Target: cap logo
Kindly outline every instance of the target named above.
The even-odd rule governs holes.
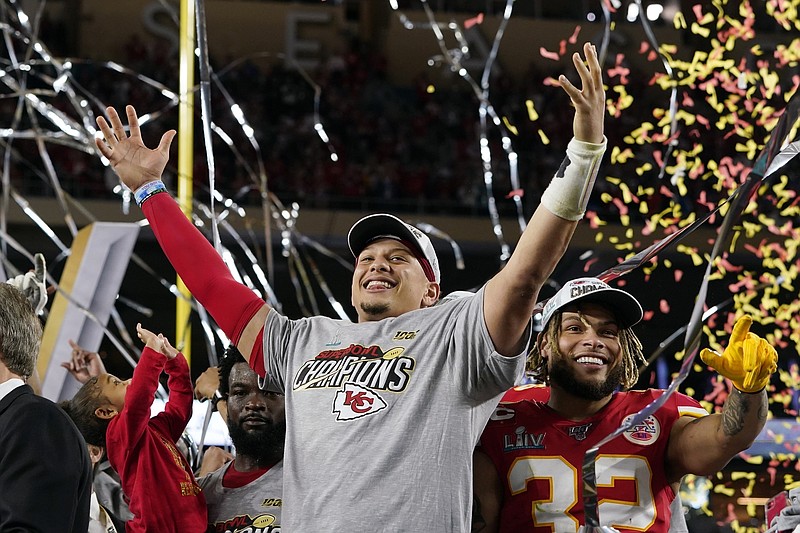
[[[598,284],[586,283],[588,284],[576,284],[571,287],[570,292],[570,297],[575,298],[597,290],[607,288],[607,286]]]
[[[635,298],[624,291],[612,288],[600,279],[588,277],[571,280],[558,290],[555,295],[546,302],[542,311],[541,325],[545,326],[556,311],[577,301],[589,298],[599,301],[614,312],[615,316],[622,322],[626,322],[626,327],[637,323],[642,317],[641,306]]]

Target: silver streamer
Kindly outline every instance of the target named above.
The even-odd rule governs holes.
[[[26,215],[60,250],[59,260],[69,255],[69,248],[33,209],[25,198],[10,185],[12,164],[32,165],[18,155],[13,144],[16,140],[34,140],[42,167],[28,169],[54,189],[67,226],[72,236],[78,231],[71,210],[78,210],[91,221],[92,214],[63,190],[48,150],[48,145],[60,145],[95,156],[93,140],[98,134],[95,124],[95,110],[105,108],[106,103],[81,86],[73,75],[73,69],[79,64],[114,72],[155,90],[164,100],[160,108],[145,111],[140,115],[139,124],[144,126],[178,105],[177,91],[113,61],[95,62],[78,58],[55,59],[36,35],[42,9],[31,19],[15,1],[4,4],[0,29],[8,57],[5,62],[0,61],[0,83],[6,88],[5,97],[14,97],[17,102],[13,121],[0,129],[0,141],[3,145],[2,204],[0,211],[0,247],[6,270],[12,273],[19,270],[6,259],[6,248],[12,241],[26,256],[33,256],[7,235],[7,216],[9,203],[16,202]],[[240,267],[234,273],[248,286],[262,293],[270,304],[280,311],[281,305],[271,287],[272,268],[270,238],[270,212],[284,209],[278,199],[267,190],[266,172],[260,156],[255,158],[258,168],[254,169],[230,141],[231,137],[210,120],[209,90],[212,82],[230,106],[230,110],[256,153],[260,155],[260,148],[242,110],[225,89],[221,77],[212,71],[208,63],[204,12],[201,5],[197,24],[201,77],[199,89],[203,110],[202,116],[210,176],[211,208],[204,208],[213,233],[218,233],[217,223],[229,234],[251,263],[257,283]],[[223,199],[215,189],[213,155],[209,147],[212,132],[225,142],[249,173],[254,187],[261,192],[266,240],[267,272],[258,267],[260,262],[252,250],[225,219],[232,210],[244,219],[246,212],[229,199]],[[328,148],[332,160],[339,160],[319,117],[321,89],[299,66],[295,65],[314,90],[315,131]],[[211,355],[215,353],[211,346],[218,341],[227,343],[227,339],[195,302],[190,300],[193,308],[198,312]],[[135,364],[122,342],[135,352],[128,330],[114,308],[112,318],[123,340],[112,339],[128,362]],[[131,260],[160,283],[175,297],[185,299],[174,284],[155,273],[142,259],[134,254]],[[301,277],[292,281],[299,287],[312,282],[301,264],[298,248],[289,245],[286,250],[300,266]],[[343,307],[332,295],[317,270],[316,279],[337,315],[346,318]],[[297,211],[295,207],[294,222],[280,224],[290,239],[308,244],[313,242],[295,230]],[[127,298],[118,298],[118,302],[146,315],[152,314],[152,310]],[[118,185],[114,191],[122,199],[122,211],[128,213],[131,192]],[[167,2],[160,0],[162,6],[177,28],[179,20],[174,8]],[[50,100],[59,97],[66,99],[69,107],[51,105]],[[215,201],[222,201],[223,210],[216,216],[212,216]],[[29,89],[29,79],[36,79],[38,89]],[[28,129],[20,128],[24,117],[31,125]],[[114,336],[105,328],[106,336]],[[317,250],[325,248],[314,243]]]
[[[669,106],[670,125],[667,136],[668,140],[668,147],[665,155],[661,163],[658,176],[659,180],[663,179],[669,161],[672,153],[678,143],[678,138],[679,133],[677,125],[677,114],[678,110],[677,95],[677,84],[673,83],[670,93]],[[645,9],[641,0],[635,0],[637,6],[640,14],[639,19],[642,25],[648,40],[654,51],[658,53],[663,65],[664,69],[670,80],[674,82],[673,74],[673,70],[668,60],[661,51],[661,47],[654,34],[645,14]]]
[[[414,23],[399,10],[396,0],[390,0],[390,6],[397,14],[404,28],[411,30],[418,29],[428,29],[433,32],[442,54],[429,60],[429,64],[446,63],[452,71],[456,73],[467,82],[480,102],[478,111],[480,131],[479,139],[481,159],[483,168],[483,179],[487,194],[487,206],[492,229],[501,249],[500,263],[505,263],[511,255],[510,246],[505,242],[494,192],[494,164],[492,159],[488,136],[488,126],[489,120],[500,132],[502,145],[508,160],[510,177],[513,190],[511,196],[515,204],[520,231],[524,231],[526,224],[521,198],[518,168],[518,156],[512,147],[510,135],[489,99],[489,76],[494,66],[501,41],[513,10],[514,0],[507,0],[501,23],[493,41],[493,45],[484,66],[480,86],[471,76],[462,63],[462,59],[469,57],[469,46],[459,25],[452,21],[448,23],[439,23],[426,0],[420,0],[429,21],[425,24]],[[445,40],[444,30],[450,31],[459,43],[459,48],[448,49]]]

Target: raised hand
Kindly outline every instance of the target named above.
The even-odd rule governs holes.
[[[219,368],[217,367],[208,367],[197,379],[195,383],[195,397],[199,400],[203,400],[212,399],[219,387],[220,379]]]
[[[137,334],[140,340],[145,343],[146,346],[164,355],[169,359],[174,359],[179,353],[177,349],[172,346],[166,337],[162,334],[157,335],[151,331],[142,327],[140,323],[137,323]]]
[[[736,388],[743,392],[752,393],[764,389],[769,382],[770,376],[777,368],[777,352],[766,340],[749,331],[753,318],[747,314],[738,319],[733,328],[728,347],[720,354],[708,348],[702,350],[700,356],[703,362],[714,369],[726,378],[730,379]]]
[[[109,106],[106,110],[110,124],[102,116],[96,119],[97,124],[103,134],[104,139],[95,139],[98,150],[109,160],[114,170],[128,188],[134,191],[146,183],[160,179],[168,161],[171,142],[176,134],[176,130],[170,130],[164,133],[156,149],[149,149],[143,143],[136,112],[132,105],[127,105],[126,112],[130,132],[128,136],[115,109]]]
[[[575,108],[575,113],[573,125],[576,140],[600,144],[603,140],[603,128],[606,111],[605,92],[602,77],[602,73],[595,46],[585,42],[584,47],[585,63],[578,52],[573,54],[572,59],[581,80],[581,90],[574,86],[564,74],[558,77],[563,89],[569,96]]]
[[[65,362],[61,364],[71,375],[81,383],[85,383],[93,377],[106,372],[104,365],[98,353],[85,350],[79,345],[70,339],[69,343],[72,348],[71,357],[70,361]]]

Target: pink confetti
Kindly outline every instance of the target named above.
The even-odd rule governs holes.
[[[552,59],[550,60],[558,61],[560,60],[560,56],[555,52],[548,51],[548,50],[541,46],[539,51],[541,56],[547,59]]]
[[[653,154],[653,158],[656,164],[660,169],[664,164],[661,150],[654,150]]]
[[[740,264],[739,266],[733,264],[726,258],[720,258],[720,266],[728,272],[739,272],[743,270],[743,268]]]
[[[479,13],[478,15],[472,18],[468,19],[464,21],[464,28],[469,29],[474,26],[481,24],[484,20],[484,13]]]
[[[625,204],[621,198],[615,198],[611,201],[617,208],[620,214],[620,215],[624,216],[628,214],[629,212],[629,207]]]
[[[630,73],[630,69],[622,64],[625,60],[625,56],[622,54],[617,54],[616,58],[616,62],[614,67],[608,70],[608,76],[613,78],[614,77],[619,76],[619,80],[620,84],[624,85],[628,85],[628,76]]]
[[[776,481],[777,471],[777,469],[773,467],[769,467],[766,469],[769,476],[771,485],[774,485]]]
[[[581,26],[579,25],[578,25],[573,32],[573,34],[568,38],[568,42],[571,44],[575,44],[577,41],[581,30]]]

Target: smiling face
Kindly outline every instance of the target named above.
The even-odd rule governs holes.
[[[620,386],[623,380],[624,370],[621,361],[620,328],[612,312],[604,306],[594,303],[583,303],[566,307],[562,311],[557,350],[553,350],[545,338],[541,349],[547,358],[548,373],[551,385],[581,398],[595,401],[604,399]]]
[[[386,238],[374,241],[364,248],[358,257],[352,283],[352,303],[358,312],[359,322],[379,320],[388,317],[394,317],[410,311],[433,305],[439,298],[439,285],[427,279],[421,265],[411,250],[397,240]]]

